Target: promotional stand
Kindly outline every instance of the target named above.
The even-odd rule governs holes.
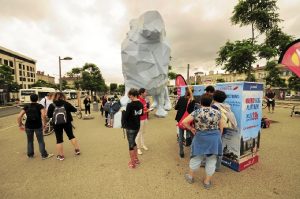
[[[229,83],[218,83],[215,88],[225,92],[227,96],[225,103],[228,103],[231,107],[231,109],[235,116],[238,124],[238,129],[225,129],[223,133],[222,139],[223,147],[223,157],[222,164],[236,171],[241,171],[245,169],[258,162],[258,150],[260,146],[260,135],[261,129],[262,109],[263,84],[259,83],[245,82],[233,82]]]

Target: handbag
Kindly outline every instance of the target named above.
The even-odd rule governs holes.
[[[183,121],[189,114],[187,111],[189,104],[190,101],[188,101],[186,109],[182,117],[178,123],[177,125],[180,129],[187,130],[185,126],[184,126],[182,122],[183,122]],[[190,124],[191,126],[191,123],[194,121],[189,122],[189,124]]]

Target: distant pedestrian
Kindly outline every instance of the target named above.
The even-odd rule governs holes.
[[[77,109],[68,102],[66,100],[65,95],[61,92],[59,92],[54,95],[54,102],[49,107],[47,114],[49,118],[52,118],[54,124],[54,128],[56,139],[57,159],[62,161],[63,159],[64,161],[63,142],[63,131],[65,131],[68,137],[75,149],[75,155],[80,155],[80,151],[78,143],[73,133],[73,128],[72,123],[73,119],[71,113],[72,112],[77,112]]]
[[[130,89],[128,93],[128,96],[131,101],[131,102],[127,104],[126,110],[124,116],[124,120],[126,124],[126,131],[129,147],[130,160],[128,164],[129,168],[135,168],[137,164],[140,164],[139,160],[137,156],[137,146],[135,141],[138,133],[140,129],[140,116],[143,115],[143,104],[139,101],[138,97],[139,93],[136,89]]]
[[[88,94],[84,100],[85,110],[86,117],[87,116],[91,114],[90,108],[91,104],[91,100]]]
[[[111,98],[108,98],[106,103],[104,105],[103,109],[105,113],[105,125],[106,127],[110,127],[110,112],[111,102]]]
[[[141,115],[140,120],[140,129],[136,138],[137,150],[138,154],[141,155],[143,154],[142,149],[146,150],[147,152],[148,148],[145,144],[144,137],[147,121],[148,123],[148,116],[149,108],[148,110],[146,99],[147,93],[146,89],[142,88],[140,89],[139,90],[139,98],[138,96],[139,101],[143,104],[143,115]]]
[[[51,103],[52,105],[53,101],[54,92],[53,94],[53,92],[49,92],[44,98],[40,100],[39,104],[43,105],[45,109],[46,113],[48,109]]]
[[[270,85],[267,85],[267,88],[265,97],[267,101],[268,111],[270,113],[271,105],[272,107],[272,111],[271,113],[274,113],[275,107],[275,97],[276,95],[274,91],[272,90]]]
[[[101,116],[103,116],[104,110],[104,106],[107,101],[107,97],[108,96],[104,95],[101,100],[101,106],[100,110],[101,112]]]
[[[31,103],[29,105],[25,106],[23,110],[20,113],[18,117],[18,123],[20,130],[24,130],[24,128],[27,135],[27,154],[28,158],[33,158],[34,156],[34,134],[35,132],[39,145],[39,149],[43,160],[51,157],[54,155],[52,154],[48,154],[45,148],[45,144],[43,134],[43,127],[45,127],[46,121],[45,113],[45,109],[42,105],[37,103],[38,99],[38,97],[35,93],[30,96]],[[25,127],[22,123],[22,119],[24,115],[25,113],[27,117]]]

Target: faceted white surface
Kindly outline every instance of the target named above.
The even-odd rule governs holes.
[[[160,117],[164,117],[168,114],[165,110],[170,110],[171,106],[168,94],[167,84],[168,82],[168,69],[170,54],[170,48],[165,39],[165,29],[164,22],[158,11],[148,11],[143,14],[137,19],[131,20],[130,25],[130,30],[122,44],[122,69],[125,82],[125,97],[121,101],[124,106],[128,102],[127,93],[130,88],[145,88],[149,94],[153,96],[155,107],[157,108],[156,115]]]

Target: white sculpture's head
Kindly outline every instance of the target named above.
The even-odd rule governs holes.
[[[130,30],[122,44],[122,66],[125,83],[126,88],[140,88],[142,87],[148,90],[149,94],[153,94],[167,85],[168,77],[168,69],[170,53],[170,49],[168,44],[165,40],[165,28],[163,20],[158,11],[148,11],[142,15],[137,19],[131,20],[130,25]]]

